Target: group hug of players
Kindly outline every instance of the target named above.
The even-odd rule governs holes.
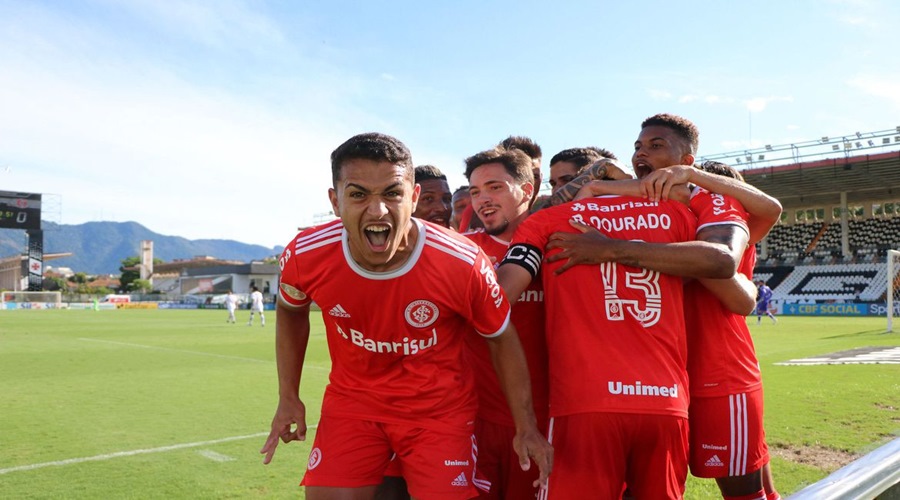
[[[687,473],[716,480],[725,499],[780,499],[772,483],[763,424],[763,395],[759,368],[745,316],[756,306],[755,247],[782,214],[778,201],[743,182],[738,172],[724,164],[694,165],[699,133],[693,123],[676,115],[658,114],[643,121],[631,161],[636,179],[610,153],[596,147],[560,151],[549,164],[553,196],[537,201],[542,151],[528,138],[514,137],[464,160],[471,206],[452,220],[463,232],[449,228],[451,217],[429,217],[422,210],[437,197],[444,204],[450,194],[444,178],[417,179],[409,150],[396,138],[376,133],[355,135],[331,153],[333,185],[328,194],[338,220],[300,232],[283,251],[276,328],[279,399],[270,434],[261,451],[270,462],[279,443],[306,439],[306,410],[300,396],[312,301],[321,308],[332,365],[303,482],[307,499],[533,499],[683,498]]]

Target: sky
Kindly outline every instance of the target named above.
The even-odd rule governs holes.
[[[554,2],[459,0],[453,2],[273,1],[82,0],[77,2],[0,0],[0,190],[44,194],[44,220],[68,225],[94,221],[135,221],[158,233],[192,239],[226,239],[272,247],[288,243],[299,227],[321,222],[329,210],[330,152],[356,133],[376,131],[396,136],[410,148],[415,164],[435,164],[449,176],[451,189],[465,184],[463,160],[511,135],[529,135],[542,146],[546,160],[562,149],[592,145],[608,148],[628,163],[643,118],[665,111],[694,120],[700,130],[700,155],[900,127],[900,2],[889,0],[764,0],[745,2],[648,0],[640,3],[591,0]]]

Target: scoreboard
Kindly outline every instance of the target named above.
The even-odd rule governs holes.
[[[41,229],[41,194],[0,191],[0,228],[35,230]]]

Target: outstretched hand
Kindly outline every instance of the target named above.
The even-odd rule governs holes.
[[[536,487],[540,486],[545,487],[552,469],[553,461],[553,447],[540,433],[535,427],[534,429],[524,432],[518,432],[514,438],[513,443],[514,450],[518,455],[520,466],[524,472],[530,470],[532,458],[537,465],[540,472],[539,477],[532,485]]]
[[[547,250],[558,248],[563,251],[547,257],[548,262],[552,262],[567,259],[563,266],[555,271],[556,274],[561,274],[573,266],[581,264],[598,264],[612,260],[605,249],[615,241],[605,236],[593,227],[570,219],[569,224],[580,231],[579,233],[559,232],[553,233],[547,246]]]
[[[277,447],[279,438],[285,443],[292,441],[304,441],[306,437],[307,428],[305,420],[305,406],[299,398],[294,401],[280,401],[271,425],[271,431],[268,436],[264,445],[260,451],[261,454],[265,454],[262,464],[267,464],[271,462]]]

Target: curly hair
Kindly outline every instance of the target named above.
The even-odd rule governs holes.
[[[674,114],[662,113],[651,116],[644,120],[641,125],[641,129],[651,126],[662,126],[671,129],[681,138],[686,142],[689,149],[688,153],[696,154],[699,146],[699,131],[694,123],[687,119]]]

